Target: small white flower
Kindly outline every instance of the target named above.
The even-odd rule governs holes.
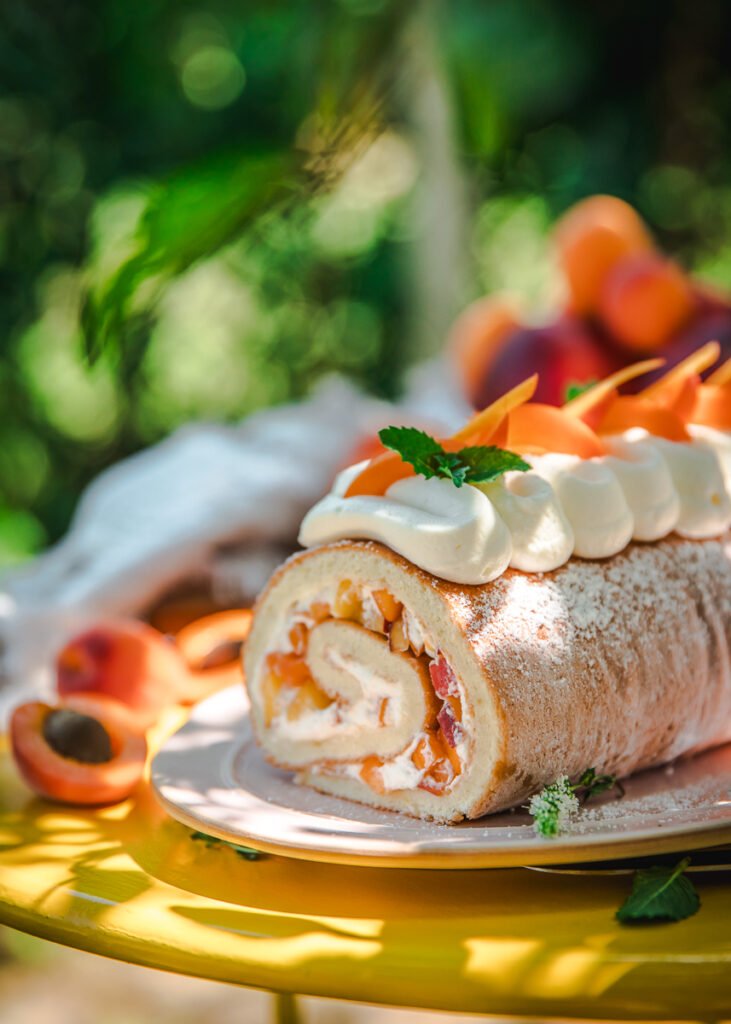
[[[529,813],[534,817],[534,826],[539,835],[550,838],[559,835],[572,816],[578,812],[580,805],[572,785],[568,777],[564,775],[535,795],[530,800],[528,807]]]

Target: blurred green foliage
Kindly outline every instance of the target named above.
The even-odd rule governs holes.
[[[508,286],[539,306],[550,304],[554,280],[544,237],[554,216],[580,196],[602,190],[622,195],[637,205],[667,246],[713,281],[731,280],[731,72],[725,59],[731,8],[719,2],[585,5],[561,0],[413,0],[248,0],[102,0],[98,3],[3,0],[0,18],[0,563],[21,559],[63,533],[83,485],[104,466],[195,417],[239,418],[255,408],[301,395],[325,372],[342,370],[379,395],[396,395],[405,366],[429,347],[429,334],[414,308],[413,276],[425,238],[417,212],[430,156],[421,136],[431,130],[413,111],[425,82],[442,91],[453,122],[436,142],[451,149],[463,185],[466,273],[450,299],[452,313],[477,293]],[[453,196],[432,193],[426,200],[449,207]],[[423,47],[425,22],[433,47]]]

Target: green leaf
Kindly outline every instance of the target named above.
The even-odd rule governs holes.
[[[517,454],[494,446],[478,446],[461,449],[457,454],[464,464],[468,467],[465,478],[465,482],[472,483],[493,481],[508,471],[527,471],[531,469],[530,465]]]
[[[620,795],[624,796],[624,788],[615,775],[610,774],[600,775],[597,774],[595,768],[591,767],[586,770],[574,785],[575,791],[582,790],[581,798],[585,801],[596,795],[603,793],[615,787],[619,790]]]
[[[565,392],[565,402],[569,402],[583,394],[596,385],[597,381],[593,379],[584,383],[579,383],[573,382],[567,385]]]
[[[679,921],[694,915],[700,907],[700,898],[692,883],[683,873],[690,862],[690,858],[686,858],[674,867],[657,866],[637,871],[634,876],[632,891],[616,913],[616,918],[623,923],[634,923],[654,920]]]
[[[264,213],[291,196],[296,165],[290,155],[277,151],[251,154],[231,153],[221,154],[183,169],[167,181],[152,188],[138,226],[135,251],[109,278],[92,283],[85,296],[82,307],[81,324],[86,356],[93,363],[104,349],[112,347],[119,352],[129,348],[130,337],[141,333],[146,340],[158,300],[166,284],[202,258],[208,257],[236,239]],[[145,349],[137,344],[138,354]]]
[[[418,428],[390,426],[380,431],[378,435],[385,446],[399,453],[404,461],[412,465],[417,473],[427,478],[438,477],[448,479],[458,488],[464,484],[491,481],[510,470],[526,471],[531,467],[518,455],[493,446],[466,447],[457,452],[447,452],[440,443]]]
[[[249,847],[237,845],[228,842],[199,831],[195,831],[191,833],[191,839],[195,841],[202,841],[207,849],[226,847],[232,849],[240,858],[250,861],[261,859],[264,855],[259,851]]]
[[[436,454],[445,454],[442,445],[425,432],[413,427],[405,427],[389,426],[379,431],[379,437],[384,446],[397,451],[406,462],[415,459],[423,459]]]

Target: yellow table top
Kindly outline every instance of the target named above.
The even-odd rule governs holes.
[[[731,885],[718,874],[693,877],[703,899],[700,913],[682,923],[620,928],[612,916],[629,889],[629,876],[564,876],[526,870],[418,871],[344,867],[273,857],[248,862],[225,846],[207,847],[162,811],[145,784],[134,799],[105,810],[71,810],[34,798],[18,779],[8,754],[0,752],[0,922],[55,941],[138,964],[279,991],[475,1013],[622,1019],[719,1019],[731,1010]]]

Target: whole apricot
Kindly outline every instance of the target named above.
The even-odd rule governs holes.
[[[142,727],[154,724],[163,708],[182,700],[189,686],[189,674],[184,661],[174,644],[151,626],[137,620],[115,620],[98,624],[72,639],[57,655],[56,664],[57,689],[61,697],[85,693],[103,694],[126,705]]]
[[[558,261],[567,281],[570,312],[581,315],[591,314],[596,311],[604,282],[611,269],[624,259],[633,255],[653,252],[654,246],[651,237],[642,220],[632,206],[617,197],[606,195],[595,195],[581,201],[569,209],[555,225],[553,235]]]
[[[653,351],[664,346],[674,334],[688,323],[696,307],[692,286],[679,266],[672,261],[656,255],[643,255],[624,260],[612,269],[604,282],[600,297],[598,314],[607,329],[619,344],[633,351]]]
[[[63,700],[55,707],[39,701],[25,703],[15,709],[10,720],[10,739],[12,753],[22,777],[40,795],[60,802],[77,805],[100,805],[118,802],[129,795],[143,775],[147,753],[146,738],[133,724],[124,707],[109,699],[77,695]]]

